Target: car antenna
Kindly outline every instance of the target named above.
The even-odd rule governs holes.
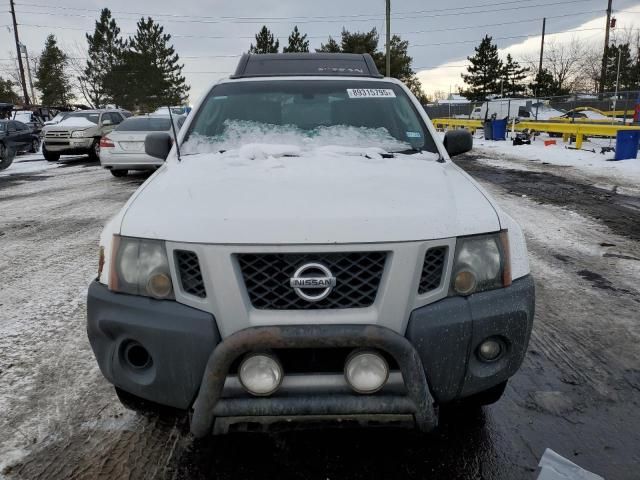
[[[174,141],[176,148],[178,161],[181,162],[181,156],[179,143],[177,137],[177,133],[175,127],[175,125],[173,119],[171,107],[168,106],[169,115],[173,133],[174,135]]]

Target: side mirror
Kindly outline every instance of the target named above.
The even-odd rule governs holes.
[[[452,157],[472,150],[473,146],[473,137],[470,132],[466,130],[459,129],[457,130],[451,130],[446,133],[443,143],[450,157]]]
[[[105,119],[104,121],[103,119],[102,125],[105,126],[109,126],[113,124],[111,120],[107,119]]]
[[[150,156],[164,160],[167,158],[173,144],[171,136],[165,132],[155,132],[148,134],[145,138],[145,153]]]

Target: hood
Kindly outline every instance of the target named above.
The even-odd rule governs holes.
[[[365,156],[328,150],[293,156],[275,157],[272,151],[269,155],[205,154],[184,156],[181,162],[170,161],[142,186],[126,211],[121,226],[122,235],[186,242],[227,244],[308,244],[394,242],[443,238],[499,230],[499,221],[494,208],[476,186],[450,162],[438,163],[433,155],[399,155],[394,158],[383,158],[371,151]]]

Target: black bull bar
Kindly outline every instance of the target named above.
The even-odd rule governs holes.
[[[210,356],[204,373],[198,395],[194,403],[190,432],[198,439],[210,434],[216,417],[248,416],[344,415],[393,413],[413,415],[416,426],[420,431],[431,431],[437,424],[437,415],[420,357],[410,342],[404,337],[384,327],[369,325],[295,325],[283,326],[251,327],[233,334],[218,344]],[[375,394],[371,395],[344,394],[310,395],[279,397],[263,397],[230,399],[221,397],[229,369],[236,359],[249,352],[275,348],[373,348],[385,351],[395,359],[401,371],[408,395]]]

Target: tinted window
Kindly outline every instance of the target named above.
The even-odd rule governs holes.
[[[16,130],[20,130],[18,131],[24,130],[28,130],[29,128],[28,126],[24,124],[19,121],[16,121],[12,123],[14,123]]]
[[[186,138],[201,145],[202,141],[221,146],[244,141],[239,132],[250,141],[257,136],[278,142],[274,135],[279,134],[285,144],[286,135],[310,138],[317,144],[342,145],[357,147],[379,147],[391,151],[403,151],[411,148],[437,152],[435,144],[425,125],[409,98],[401,87],[393,83],[358,80],[275,80],[277,81],[224,83],[214,87],[196,114]]]
[[[7,122],[0,122],[0,131],[4,131],[6,130]]]
[[[124,121],[117,127],[116,131],[169,131],[171,127],[169,118],[145,117],[132,117]]]
[[[113,124],[116,125],[120,124],[122,121],[122,116],[119,114],[115,112],[111,112],[109,115]]]

